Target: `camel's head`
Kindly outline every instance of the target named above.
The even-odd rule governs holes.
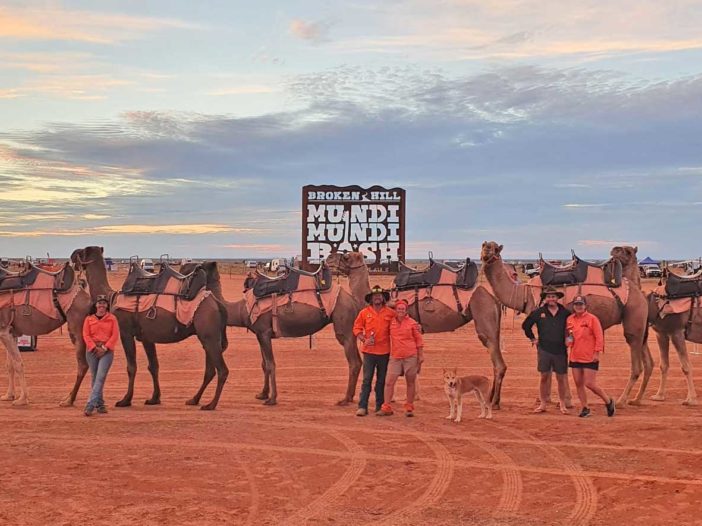
[[[481,252],[481,261],[485,264],[489,264],[494,262],[501,258],[501,252],[503,248],[503,245],[499,245],[493,241],[484,241],[482,245]]]
[[[637,256],[638,247],[634,246],[616,246],[611,249],[610,255],[615,259],[620,261],[625,268],[630,265],[638,265]]]
[[[337,252],[329,255],[326,259],[326,264],[333,272],[348,276],[351,270],[365,266],[365,258],[360,252],[345,252],[343,253]]]
[[[73,266],[77,270],[85,270],[88,265],[93,262],[102,259],[104,250],[103,247],[97,246],[89,246],[84,248],[74,250],[70,257],[70,260]]]

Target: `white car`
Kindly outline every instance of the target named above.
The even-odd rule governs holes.
[[[660,268],[656,265],[647,265],[642,267],[642,270],[645,277],[662,277],[662,272]]]
[[[252,269],[256,269],[258,266],[258,261],[254,260],[248,260],[244,262],[246,268]]]
[[[153,260],[149,258],[145,258],[140,261],[140,266],[143,270],[151,272],[154,272],[155,267],[154,266]]]

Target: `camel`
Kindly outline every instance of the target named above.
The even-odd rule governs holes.
[[[91,307],[91,301],[90,297],[77,280],[73,286],[79,289],[70,307],[66,309],[64,318],[56,319],[47,316],[38,310],[33,308],[26,311],[15,311],[11,306],[0,308],[0,320],[7,320],[7,325],[0,326],[0,340],[5,346],[7,354],[8,389],[5,395],[0,396],[1,401],[12,401],[14,406],[26,406],[29,402],[27,386],[22,359],[17,344],[16,336],[21,334],[38,336],[48,334],[58,329],[65,323],[67,326],[70,338],[75,348],[77,367],[77,375],[73,389],[59,404],[64,407],[73,405],[88,368],[85,353],[85,345],[82,335],[83,322]],[[15,374],[19,381],[20,391],[17,395],[15,388]],[[68,294],[72,294],[75,290],[72,288]]]
[[[175,343],[194,335],[198,338],[205,352],[205,371],[202,385],[193,398],[186,401],[186,405],[198,405],[206,387],[217,373],[217,385],[213,399],[201,407],[202,410],[214,410],[218,403],[229,372],[222,354],[227,347],[226,326],[226,312],[213,296],[207,296],[196,310],[192,323],[186,326],[178,322],[174,313],[158,308],[155,316],[149,312],[130,312],[123,310],[113,311],[119,322],[121,340],[127,361],[128,389],[124,397],[116,403],[116,407],[127,407],[132,405],[134,384],[137,368],[135,339],[142,342],[148,359],[148,368],[153,380],[153,390],[152,397],[145,401],[146,405],[160,405],[159,366],[155,343]],[[99,295],[106,295],[112,299],[117,292],[109,286],[103,255],[103,248],[98,246],[90,246],[85,248],[75,250],[71,256],[71,260],[77,268],[85,271],[89,286],[90,296],[94,299]]]
[[[671,340],[678,355],[682,371],[685,376],[688,390],[686,399],[682,401],[682,405],[692,406],[697,405],[697,398],[693,378],[692,369],[686,346],[686,330],[689,318],[689,312],[668,314],[661,318],[655,295],[652,291],[647,297],[648,307],[648,320],[654,331],[659,346],[661,379],[658,390],[650,399],[656,401],[664,401],[666,397],[667,376],[670,364],[669,359],[669,350]],[[636,265],[636,260],[628,264]],[[637,284],[640,288],[640,277]],[[621,263],[625,264],[623,258]]]
[[[421,325],[425,333],[437,333],[453,331],[473,320],[475,324],[477,335],[483,345],[488,349],[493,365],[493,383],[491,397],[493,408],[499,409],[501,400],[501,388],[507,368],[501,353],[500,338],[501,306],[487,289],[482,286],[477,286],[472,295],[469,303],[461,313],[439,302],[433,302],[431,310],[427,309],[423,302],[415,303],[407,312],[416,320],[421,320]],[[363,305],[365,295],[370,291],[368,280],[368,270],[362,254],[357,252],[331,254],[327,259],[327,264],[340,273],[348,276],[351,290],[358,303]]]
[[[646,299],[638,287],[631,284],[627,304],[621,308],[615,299],[602,296],[588,296],[588,310],[598,317],[604,330],[614,325],[623,324],[625,340],[630,347],[631,365],[630,377],[624,391],[617,402],[618,407],[624,404],[640,405],[652,372],[653,362],[646,343],[648,307]],[[537,303],[528,284],[514,283],[504,270],[501,254],[503,246],[493,241],[485,241],[482,246],[481,257],[485,274],[499,301],[518,312],[528,313],[538,307]],[[629,400],[630,392],[643,371],[644,375],[641,386],[634,400]],[[633,271],[628,267],[623,276],[631,280],[638,270]],[[632,247],[615,247],[627,249]]]
[[[311,335],[321,330],[332,322],[337,341],[343,346],[349,369],[349,373],[346,396],[336,403],[342,406],[350,404],[354,399],[357,382],[361,367],[361,360],[356,341],[352,333],[353,324],[360,308],[352,296],[342,289],[339,294],[334,310],[324,319],[319,308],[299,303],[293,303],[292,309],[284,308],[278,310],[278,333],[274,335],[271,312],[264,313],[251,325],[245,298],[235,302],[228,302],[223,296],[217,262],[210,261],[199,264],[207,273],[207,287],[225,308],[227,313],[227,325],[247,328],[256,335],[262,354],[262,368],[264,375],[264,384],[262,390],[256,394],[256,399],[263,400],[264,405],[277,405],[276,367],[273,350],[272,339],[279,337],[299,337]],[[193,264],[187,264],[181,267],[181,272],[189,272]]]

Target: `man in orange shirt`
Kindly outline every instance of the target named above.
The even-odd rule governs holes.
[[[588,405],[586,388],[593,392],[605,402],[608,416],[613,416],[615,412],[614,402],[596,382],[596,375],[599,368],[600,354],[604,352],[604,333],[599,319],[587,311],[586,300],[584,296],[576,296],[573,301],[573,307],[574,313],[568,317],[566,324],[566,343],[569,348],[569,363],[582,407],[580,417],[584,418],[590,416],[591,412]]]
[[[408,303],[404,300],[398,300],[395,306],[395,315],[390,325],[390,334],[391,344],[390,359],[385,387],[385,398],[388,402],[382,404],[381,412],[375,413],[380,416],[388,416],[394,414],[390,402],[395,388],[395,384],[399,376],[404,373],[407,386],[407,394],[405,406],[406,416],[411,417],[414,411],[414,401],[416,390],[416,379],[423,361],[423,340],[419,324],[413,319],[407,315]]]
[[[394,316],[394,311],[386,306],[390,294],[377,285],[372,288],[370,293],[366,295],[365,300],[369,305],[358,314],[353,327],[353,334],[362,342],[363,364],[363,379],[359,401],[359,405],[356,416],[366,416],[368,412],[368,404],[374,372],[376,376],[375,392],[376,412],[380,410],[384,400],[384,388],[390,350],[390,339],[389,335],[390,323]]]

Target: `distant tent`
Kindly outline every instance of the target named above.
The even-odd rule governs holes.
[[[647,257],[646,258],[640,261],[639,260],[639,265],[658,265],[659,263],[660,262],[652,259],[653,258]]]

